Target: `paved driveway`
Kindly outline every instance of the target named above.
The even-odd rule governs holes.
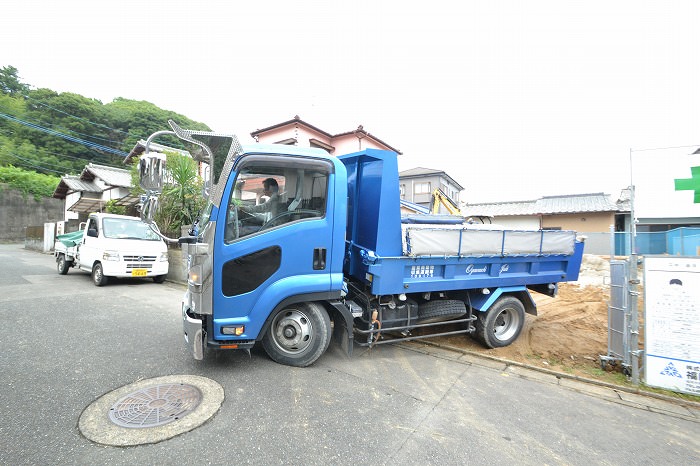
[[[218,465],[241,464],[573,464],[700,464],[700,411],[694,408],[570,380],[420,344],[384,345],[371,351],[358,347],[350,359],[333,347],[312,367],[301,369],[274,364],[262,351],[224,353],[202,363],[191,359],[182,342],[179,303],[184,288],[171,282],[160,285],[147,281],[122,281],[98,288],[93,285],[88,274],[71,270],[67,276],[57,275],[52,257],[11,245],[0,245],[0,313],[4,325],[0,345],[1,388],[0,393],[0,464],[209,464]],[[129,384],[159,376],[202,376],[223,386],[225,396],[219,411],[200,427],[159,443],[128,447],[104,446],[83,437],[77,424],[82,412],[102,395]]]

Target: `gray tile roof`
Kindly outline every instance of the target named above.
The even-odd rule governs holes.
[[[584,194],[543,197],[539,199],[530,201],[506,202],[474,204],[468,204],[461,210],[465,216],[517,216],[558,214],[592,212],[617,212],[621,210],[617,203],[612,201],[609,195],[602,193],[594,193],[592,194]]]
[[[96,185],[93,181],[87,181],[80,179],[80,177],[72,175],[64,175],[61,179],[53,194],[54,198],[64,199],[69,193],[78,192],[101,193],[102,189]]]
[[[72,191],[82,191],[99,193],[103,190],[92,181],[85,181],[76,176],[66,175],[60,180],[65,183],[68,188]]]
[[[444,171],[427,168],[419,167],[414,168],[402,171],[399,173],[399,177],[403,178],[404,177],[416,176],[433,175],[444,173]]]
[[[129,170],[128,170],[90,163],[84,169],[81,175],[81,180],[93,181],[96,177],[101,179],[107,185],[119,187],[131,187],[131,175]]]
[[[63,176],[53,194],[53,198],[64,199],[69,194],[74,192],[95,193],[101,193],[105,191],[94,182],[97,177],[109,186],[116,187],[131,187],[131,175],[129,170],[111,167],[97,164],[89,163],[83,170],[80,176],[68,175]]]

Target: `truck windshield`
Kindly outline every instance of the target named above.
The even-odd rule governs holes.
[[[160,239],[155,232],[153,232],[149,226],[143,222],[137,219],[103,218],[103,233],[106,238],[125,239],[131,239],[157,241]]]

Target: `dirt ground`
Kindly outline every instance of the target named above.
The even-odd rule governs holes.
[[[558,297],[552,298],[536,293],[531,293],[538,306],[538,316],[526,315],[526,321],[522,333],[514,343],[505,348],[487,349],[474,339],[460,335],[441,337],[439,341],[443,344],[458,348],[580,376],[605,379],[609,375],[601,371],[600,356],[607,354],[608,334],[609,268],[608,257],[585,255],[578,282],[560,283]]]

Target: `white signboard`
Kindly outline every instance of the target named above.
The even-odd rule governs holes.
[[[648,385],[696,395],[700,395],[700,258],[666,256],[662,257],[648,256],[644,258],[645,352],[645,380]]]

